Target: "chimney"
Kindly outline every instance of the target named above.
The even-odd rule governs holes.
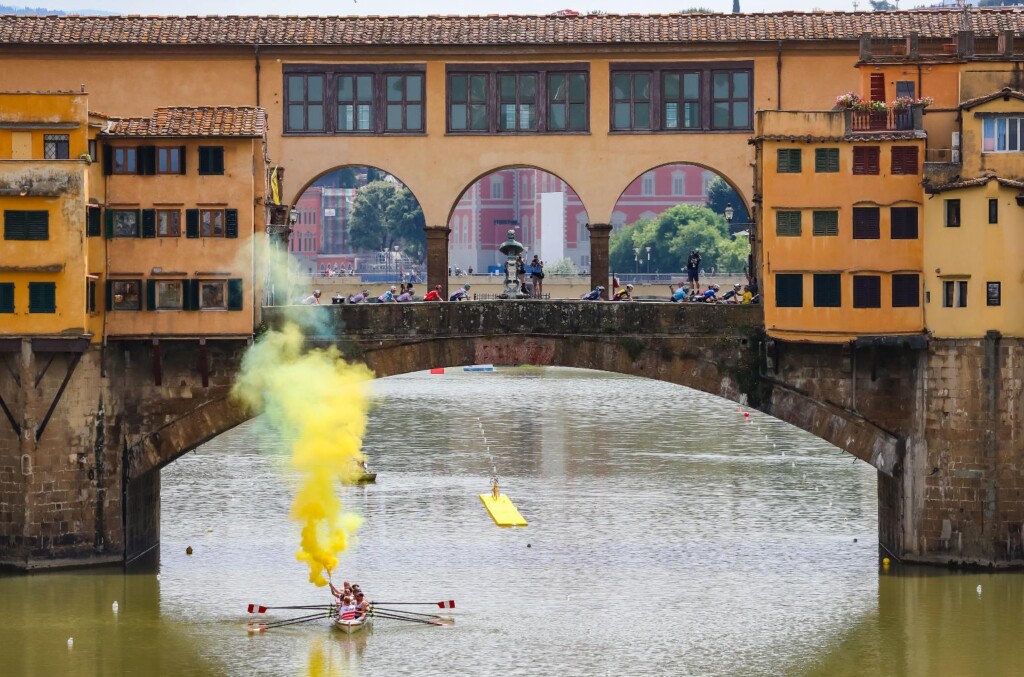
[[[870,61],[872,57],[871,48],[871,39],[872,35],[869,31],[861,34],[860,39],[860,61]]]

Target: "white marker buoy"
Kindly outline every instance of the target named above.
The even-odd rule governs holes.
[[[115,600],[112,605],[112,610],[114,614],[118,613],[119,609],[119,605],[117,601]]]
[[[67,646],[68,650],[73,648],[73,644],[74,642],[73,637],[69,637],[67,641]]]
[[[979,584],[976,590],[978,595],[980,596],[982,593],[982,585]]]

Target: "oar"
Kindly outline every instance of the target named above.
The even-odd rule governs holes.
[[[322,609],[326,610],[334,605],[326,605],[322,604],[318,605],[275,606],[266,606],[255,604],[249,604],[247,608],[249,614],[250,613],[264,614],[269,610],[295,610],[318,609]]]
[[[410,612],[402,610],[382,608],[374,606],[373,608],[381,611],[398,614],[403,614],[424,617],[438,620],[447,618],[448,617],[435,614],[426,614],[414,612]]]
[[[267,621],[263,620],[249,620],[249,625],[259,625],[272,626],[283,623],[286,623],[298,620],[303,620],[315,618],[325,617],[327,616],[326,612],[317,612],[317,613],[296,617],[284,619]]]
[[[312,614],[312,615],[266,623],[250,621],[248,628],[248,634],[261,633],[267,630],[295,624],[305,623],[322,618],[326,618],[330,615],[323,613]]]
[[[372,615],[377,617],[394,620],[398,620],[410,622],[434,625],[441,626],[439,625],[447,625],[439,621],[428,620],[416,618],[412,618],[403,616],[386,614],[379,613],[375,611]]]
[[[448,600],[444,601],[422,603],[418,602],[377,602],[374,604],[389,605],[389,606],[404,605],[437,606],[442,609],[447,608],[451,609],[455,608],[455,600]]]

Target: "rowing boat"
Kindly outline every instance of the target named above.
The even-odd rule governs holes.
[[[364,472],[354,478],[353,483],[358,484],[375,483],[377,475],[377,473]]]
[[[369,626],[372,622],[372,617],[367,614],[358,619],[346,620],[335,617],[332,622],[335,628],[347,634],[352,634],[361,631],[364,627]]]

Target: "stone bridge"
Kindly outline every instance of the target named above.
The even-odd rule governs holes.
[[[883,551],[908,561],[1022,565],[1020,435],[1013,410],[1020,407],[1019,383],[1003,392],[1000,381],[1024,353],[1020,344],[992,341],[929,344],[922,338],[869,340],[844,346],[774,342],[763,337],[761,308],[659,303],[591,303],[575,301],[508,301],[455,303],[264,308],[263,321],[272,328],[292,320],[305,327],[310,348],[336,344],[347,358],[365,362],[380,376],[479,363],[550,365],[595,369],[672,382],[747,405],[809,431],[878,469],[879,539]],[[129,560],[159,544],[160,467],[249,418],[228,396],[247,341],[205,339],[113,341],[100,348],[75,341],[26,339],[0,341],[0,474],[0,563],[24,569],[69,564]],[[949,412],[953,400],[973,405],[968,411]]]

